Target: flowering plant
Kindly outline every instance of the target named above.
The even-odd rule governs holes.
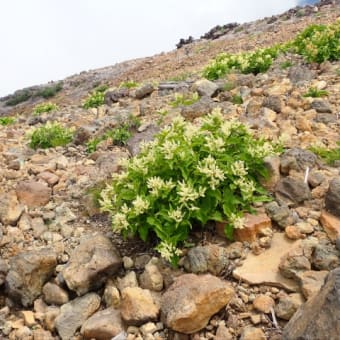
[[[142,145],[140,154],[129,160],[122,161],[123,172],[113,175],[113,182],[101,193],[101,208],[112,215],[113,230],[124,235],[138,234],[145,242],[152,231],[160,241],[157,249],[164,258],[175,263],[180,253],[177,247],[179,243],[186,240],[193,225],[197,223],[204,226],[208,220],[221,221],[227,220],[226,235],[231,238],[234,228],[243,228],[243,212],[250,211],[252,203],[269,199],[256,179],[266,174],[263,157],[276,152],[275,146],[261,139],[254,139],[246,127],[237,121],[226,121],[218,108],[202,119],[198,125],[184,121],[181,117],[174,120],[171,125],[163,129],[152,142]]]
[[[277,57],[281,47],[279,45],[271,48],[258,49],[253,52],[234,54],[222,53],[217,56],[203,71],[203,76],[210,80],[214,80],[219,78],[231,71],[237,70],[245,74],[252,73],[256,74],[261,73],[267,71],[272,64],[273,60]]]

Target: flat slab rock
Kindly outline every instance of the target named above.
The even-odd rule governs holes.
[[[286,238],[283,233],[275,233],[272,240],[271,248],[270,248],[259,255],[249,254],[243,264],[243,265],[237,268],[233,271],[233,275],[236,279],[244,281],[252,285],[265,284],[280,287],[294,292],[299,291],[299,286],[294,280],[288,279],[282,276],[279,271],[279,266],[281,258],[300,243],[300,241],[292,241]]]

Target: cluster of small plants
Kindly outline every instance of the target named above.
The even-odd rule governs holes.
[[[40,96],[46,99],[53,97],[59,92],[61,91],[63,87],[63,83],[61,82],[59,82],[55,84],[50,86],[46,86],[37,93],[37,96]]]
[[[106,131],[103,135],[95,137],[89,140],[86,145],[86,149],[87,153],[92,153],[96,151],[99,143],[106,140],[111,139],[113,145],[124,146],[128,140],[132,135],[132,130],[138,128],[140,125],[140,120],[136,117],[131,115],[126,122],[120,124],[113,129]]]
[[[17,91],[12,95],[9,98],[6,102],[5,105],[10,106],[14,106],[21,103],[26,101],[32,98],[38,97],[42,97],[46,99],[50,98],[54,96],[60,91],[61,91],[63,87],[63,82],[59,82],[55,84],[50,86],[45,86],[42,88],[29,88]]]
[[[121,160],[122,172],[114,174],[112,182],[102,193],[101,202],[102,210],[111,213],[113,230],[126,236],[137,234],[144,242],[152,235],[158,237],[159,243],[156,248],[164,258],[175,264],[180,253],[178,246],[187,240],[190,230],[195,226],[205,226],[208,220],[227,221],[225,232],[230,239],[235,228],[243,228],[244,224],[243,212],[252,211],[252,203],[269,200],[266,193],[259,183],[259,178],[267,174],[263,158],[278,151],[278,147],[261,139],[255,139],[246,127],[237,121],[226,121],[219,110],[214,110],[211,114],[201,119],[200,124],[196,125],[185,121],[181,118],[176,118],[171,125],[163,129],[153,141],[142,145],[140,154],[130,159]]]
[[[200,97],[199,96],[197,92],[193,92],[195,93],[184,93],[186,94],[179,93],[175,93],[174,101],[173,99],[170,103],[171,106],[175,108],[181,106],[188,106],[193,104],[198,101]]]
[[[297,36],[291,44],[293,51],[303,56],[308,62],[312,62],[321,63],[327,60],[334,61],[340,59],[340,20],[338,20],[334,23],[329,25],[318,25],[314,24],[307,27],[304,31],[297,35]]]
[[[105,92],[99,91],[95,91],[89,95],[86,99],[83,105],[83,108],[87,109],[92,108],[97,108],[102,105],[104,104]]]
[[[127,81],[121,82],[119,86],[119,88],[125,88],[130,89],[138,87],[140,84],[137,82],[133,80],[129,80]]]
[[[243,104],[243,100],[241,96],[239,95],[234,95],[231,100],[233,104],[238,105]]]
[[[49,102],[47,103],[43,103],[36,105],[33,111],[33,115],[39,115],[43,113],[47,113],[58,109],[58,106],[56,104]]]
[[[302,96],[306,97],[310,97],[317,98],[325,96],[328,96],[328,92],[325,90],[321,90],[315,87],[310,87],[307,92]]]
[[[17,91],[12,95],[10,97],[6,102],[5,105],[10,106],[14,106],[18,104],[26,101],[32,97],[32,92],[26,89]]]
[[[340,161],[340,141],[337,142],[337,147],[329,149],[324,147],[319,147],[315,146],[310,148],[310,150],[316,154],[323,159],[324,159],[327,164],[332,165],[337,161]]]
[[[286,61],[285,61],[280,64],[280,68],[283,70],[284,70],[292,66],[294,64],[290,61],[288,60]]]
[[[333,61],[340,59],[340,19],[334,23],[329,25],[311,25],[302,32],[296,36],[295,40],[283,45],[277,45],[270,48],[258,49],[253,52],[241,53],[237,54],[221,53],[207,66],[203,69],[203,76],[210,80],[215,80],[224,76],[232,71],[238,71],[245,74],[250,73],[257,74],[267,71],[272,64],[273,60],[277,57],[279,53],[289,50],[302,56],[309,62],[315,62],[320,63],[327,60]],[[279,66],[284,69],[291,66],[291,62],[287,61]]]
[[[40,127],[35,129],[32,133],[29,134],[30,140],[29,146],[34,149],[40,148],[44,149],[52,147],[63,146],[71,142],[73,138],[73,130],[64,127],[56,122],[49,122],[44,125]]]
[[[219,78],[224,76],[232,71],[239,71],[245,74],[251,73],[256,74],[261,73],[267,71],[272,64],[273,60],[277,57],[281,47],[278,45],[272,48],[258,49],[253,52],[234,54],[222,53],[217,56],[203,71],[203,76],[210,80],[215,80]]]
[[[96,85],[95,90],[96,92],[100,92],[105,93],[109,88],[110,87],[106,84],[102,84],[97,86]]]
[[[16,119],[13,117],[6,116],[4,117],[0,117],[0,125],[5,126],[10,125],[15,123]]]

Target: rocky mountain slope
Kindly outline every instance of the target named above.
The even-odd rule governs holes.
[[[331,24],[340,16],[339,1],[321,1],[320,5],[293,9],[280,15],[241,25],[226,25],[212,29],[201,39],[182,44],[177,50],[75,75],[62,81],[21,90],[0,100],[0,327],[0,339],[130,339],[240,339],[244,340],[271,339],[336,339],[339,333],[340,317],[340,160],[336,154],[329,164],[315,153],[323,148],[336,150],[340,137],[340,61],[326,61],[320,64],[306,62],[303,57],[289,52],[279,54],[267,72],[256,74],[231,73],[215,81],[202,79],[202,69],[220,52],[248,51],[288,41],[311,23]],[[218,107],[226,120],[236,119],[247,125],[255,136],[282,143],[284,152],[264,160],[271,176],[264,184],[272,198],[272,202],[255,204],[256,215],[247,214],[244,228],[236,231],[234,242],[228,241],[218,223],[209,223],[205,229],[194,228],[182,250],[178,266],[174,268],[154,250],[156,240],[144,242],[137,238],[123,238],[112,231],[110,217],[100,212],[98,206],[99,192],[121,168],[120,160],[139,154],[141,141],[151,141],[157,132],[168,125],[179,115],[195,124]],[[32,142],[32,132],[50,122],[57,122],[74,132],[69,144],[51,148],[40,148]],[[83,108],[88,94],[94,90],[106,103],[93,108]],[[50,109],[38,104],[55,103]],[[319,147],[313,152],[309,150],[312,145]]]

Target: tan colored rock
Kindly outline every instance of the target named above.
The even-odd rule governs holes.
[[[37,178],[44,180],[48,185],[52,187],[58,183],[59,179],[59,177],[53,173],[48,171],[44,171],[44,172],[38,174]]]
[[[121,318],[120,311],[113,308],[109,308],[104,310],[99,311],[94,314],[88,319],[86,320],[81,329],[81,333],[85,339],[89,339],[104,340],[111,339],[123,331],[124,331],[124,327]]]
[[[6,225],[15,225],[23,212],[24,208],[21,204],[19,204],[15,191],[10,191],[10,192],[0,195],[0,222]]]
[[[292,240],[296,240],[301,239],[305,237],[298,229],[296,226],[287,226],[285,229],[285,234],[288,238]]]
[[[223,324],[225,323],[221,323],[218,327],[216,331],[216,333],[215,340],[233,340],[233,336],[232,335],[229,331],[228,328]]]
[[[20,202],[30,207],[35,207],[42,206],[46,205],[49,201],[51,197],[52,192],[50,188],[42,183],[34,181],[23,181],[19,182],[16,188],[16,193],[18,198]]]
[[[35,325],[36,323],[36,321],[34,317],[34,313],[31,311],[21,311],[20,313],[24,319],[24,322],[26,326],[31,327]]]
[[[120,302],[121,302],[119,290],[117,288],[111,280],[109,280],[106,284],[104,292],[103,298],[107,307],[112,307],[117,308],[120,306]]]
[[[121,314],[123,319],[127,325],[132,325],[139,326],[149,321],[156,321],[158,317],[160,309],[156,303],[154,299],[149,290],[147,290],[137,287],[126,287],[122,292],[121,310]]]
[[[253,242],[257,240],[258,235],[262,233],[266,229],[271,229],[272,225],[271,224],[271,219],[265,213],[261,213],[256,215],[249,214],[245,214],[245,225],[243,229],[235,229],[234,233],[234,237],[236,241],[247,242]]]
[[[262,329],[253,327],[252,326],[248,326],[244,328],[241,335],[240,340],[266,340],[266,337]]]
[[[295,247],[300,241],[292,241],[287,239],[283,233],[275,233],[272,239],[271,248],[257,256],[250,253],[247,257],[242,266],[238,267],[233,271],[233,275],[236,279],[244,281],[252,285],[254,284],[258,285],[262,284],[266,284],[284,288],[290,291],[298,291],[299,287],[295,281],[282,276],[279,270],[279,266],[281,259],[291,249]]]
[[[60,308],[58,307],[53,306],[49,306],[46,311],[44,315],[44,326],[50,331],[54,331],[55,329],[55,321],[58,316],[59,316],[60,312]]]
[[[322,213],[320,217],[320,223],[321,223],[329,238],[333,241],[335,241],[337,237],[340,237],[340,219],[329,213],[325,211],[322,211]]]
[[[64,289],[53,283],[49,282],[44,285],[44,286],[42,291],[44,296],[44,301],[49,304],[58,305],[62,305],[68,302],[69,300],[68,294]]]
[[[305,271],[299,275],[299,279],[301,280],[302,292],[304,296],[307,300],[319,292],[328,274],[328,271]]]
[[[162,321],[170,328],[180,333],[191,334],[200,330],[206,326],[210,318],[229,302],[234,296],[234,289],[227,282],[209,274],[205,275],[185,274],[177,278],[173,284],[162,297],[161,302],[161,307]]]
[[[155,291],[161,291],[163,288],[163,278],[156,264],[150,263],[148,263],[145,267],[145,268],[144,272],[140,275],[140,284],[142,288],[149,289]]]
[[[37,330],[33,330],[33,339],[36,340],[53,340],[55,339],[49,331],[46,331],[42,329],[35,329]]]
[[[254,299],[253,304],[254,308],[259,311],[263,313],[270,313],[271,309],[274,307],[275,303],[275,301],[270,297],[266,295],[259,295]]]

